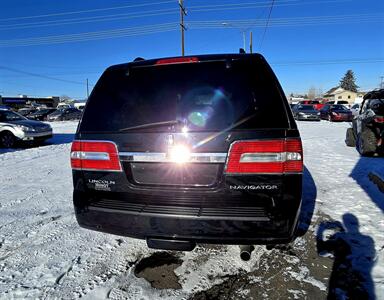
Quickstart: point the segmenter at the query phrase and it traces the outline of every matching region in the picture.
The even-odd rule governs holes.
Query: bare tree
[[[313,86],[311,86],[308,91],[308,99],[312,100],[315,99],[316,95],[316,88]]]
[[[319,88],[317,89],[316,98],[322,98],[324,94],[323,91],[323,89],[321,88]]]

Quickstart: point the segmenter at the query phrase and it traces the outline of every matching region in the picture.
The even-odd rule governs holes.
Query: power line
[[[65,19],[59,19],[29,23],[13,24],[0,25],[0,30],[6,30],[23,29],[52,26],[57,26],[86,23],[95,22],[115,21],[118,20],[164,15],[176,13],[178,9],[171,8],[167,9],[162,9],[145,11],[141,13],[134,12],[128,13],[121,13],[117,14],[96,16]],[[189,7],[189,11],[198,12],[219,11],[226,10],[238,10],[252,8],[258,8],[269,7],[269,3],[270,2],[249,2],[247,3],[241,3],[214,5],[193,6]],[[283,0],[273,6],[307,5],[313,3],[320,3],[318,2],[297,2],[300,0]],[[352,0],[327,0],[320,2],[323,3],[345,2]],[[263,3],[268,3],[267,5]]]
[[[276,66],[303,66],[314,65],[319,66],[323,65],[342,64],[359,64],[380,63],[384,63],[384,58],[372,58],[368,59],[360,58],[351,58],[347,59],[343,59],[325,60],[319,60],[303,61],[299,61],[277,62],[270,62],[271,65]]]
[[[253,8],[263,8],[270,7],[270,2],[257,2],[253,4],[251,3],[245,4],[241,3],[221,5],[204,6],[192,6],[188,9],[193,12],[203,12],[214,11],[235,10]],[[303,5],[331,3],[345,2],[349,2],[353,0],[333,0],[317,1],[313,1],[297,2],[300,0],[283,0],[281,4],[275,2],[274,7],[279,6],[292,6]],[[295,2],[293,3],[287,3],[289,2]],[[203,7],[200,10],[199,7]],[[263,3],[268,3],[264,5]]]
[[[144,12],[139,14],[136,12],[132,13],[118,14],[103,16],[97,16],[82,18],[77,18],[58,20],[54,20],[41,22],[27,23],[11,25],[0,25],[0,30],[24,29],[42,27],[53,26],[57,26],[77,24],[111,21],[126,19],[132,19],[137,18],[157,16],[170,14],[174,14],[179,10],[175,9],[162,9],[158,10],[153,10]]]
[[[345,19],[358,18],[359,16],[368,17],[380,17],[384,15],[380,14],[349,14],[347,15],[336,15],[314,16],[299,17],[279,18],[274,18],[270,19],[270,22],[277,21],[292,21],[309,20],[314,21],[318,20],[339,19]],[[221,23],[224,21],[222,20],[202,20],[198,21],[190,21],[190,23],[212,23],[216,24]],[[235,20],[225,20],[225,22],[248,23],[255,21],[255,19],[239,19]],[[258,21],[265,23],[266,19],[259,19]]]
[[[259,49],[261,49],[266,33],[269,23],[270,19],[274,4],[274,0],[272,0],[270,8],[269,13],[266,24],[264,30],[260,44]]]
[[[20,47],[29,46],[51,44],[55,44],[71,42],[75,42],[105,39],[129,36],[141,35],[171,31],[177,30],[178,23],[172,22],[170,23],[166,23],[142,26],[122,28],[118,29],[89,32],[82,33],[51,36],[28,38],[5,40],[0,40],[0,48],[5,47],[9,47],[22,46]]]
[[[57,76],[61,76],[66,77],[66,76],[75,77],[84,77],[85,75],[89,75],[96,74],[100,75],[106,68],[104,68],[100,71],[96,72],[68,72],[50,73],[44,73],[44,75],[49,76],[53,76],[53,77]],[[16,74],[14,75],[7,75],[7,78],[20,78],[27,77],[30,75],[22,74]]]
[[[263,1],[257,1],[259,2],[254,2],[236,3],[219,4],[213,5],[207,5],[191,6],[191,8],[209,8],[216,7],[214,8],[227,7],[237,6],[252,5],[257,5],[263,7],[269,7],[270,5],[270,1],[266,1],[262,2]],[[281,0],[277,3],[285,3],[296,2],[300,2],[300,0]]]
[[[0,19],[0,21],[9,21],[14,20],[29,19],[47,17],[53,17],[66,15],[77,14],[78,14],[101,11],[114,10],[127,8],[131,8],[147,6],[157,5],[169,3],[174,3],[174,0],[167,0],[169,1],[155,2],[145,3],[130,5],[114,7],[101,8],[99,9],[83,10],[67,12],[56,13],[40,15],[29,16],[19,17],[6,18]]]
[[[179,23],[174,22],[141,26],[131,27],[108,30],[70,34],[51,36],[47,36],[28,38],[0,40],[0,48],[9,47],[20,47],[55,44],[86,41],[106,39],[149,34],[174,31],[178,29]],[[376,14],[367,14],[365,15],[351,15],[329,16],[323,16],[292,18],[283,18],[269,19],[268,27],[301,26],[316,26],[354,22],[376,22],[381,19],[384,15]],[[223,23],[229,23],[239,25],[245,27],[249,26],[254,27],[264,27],[266,19],[241,19],[239,20],[191,21],[186,24],[190,29],[223,29]]]
[[[270,19],[269,23],[269,27],[276,26],[288,26],[321,25],[325,25],[338,23],[355,22],[375,22],[383,16],[378,14],[372,14],[362,15],[361,14],[357,15],[326,16],[306,17],[282,18]],[[243,19],[241,20],[226,20],[204,21],[191,21],[187,24],[189,28],[197,28],[201,29],[206,28],[223,28],[223,23],[228,23],[240,26],[265,27],[266,19]]]
[[[30,76],[42,78],[52,80],[69,83],[74,84],[84,85],[84,83],[82,82],[75,81],[58,78],[49,76],[47,76],[43,74],[34,73],[20,70],[4,66],[0,66],[0,70],[1,69],[17,73],[25,74]]]

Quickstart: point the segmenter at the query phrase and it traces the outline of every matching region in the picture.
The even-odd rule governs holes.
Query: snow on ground
[[[314,179],[317,190],[316,208],[334,219],[343,222],[343,215],[347,217],[351,214],[357,218],[358,224],[353,228],[349,238],[353,240],[355,248],[352,252],[356,257],[370,251],[374,253],[372,276],[375,282],[377,299],[384,299],[384,194],[369,180],[368,175],[370,171],[374,170],[384,178],[384,159],[376,157],[370,158],[360,157],[355,148],[346,147],[344,141],[346,129],[351,125],[347,123],[331,123],[322,121],[319,125],[300,121],[299,125],[303,141],[305,164]],[[374,243],[373,249],[368,249],[370,237]]]
[[[261,246],[257,246],[250,262],[240,261],[238,246],[198,247],[191,252],[177,254],[182,263],[175,271],[182,289],[154,289],[146,279],[135,277],[133,267],[141,260],[156,252],[147,248],[144,241],[95,232],[80,228],[76,222],[71,201],[72,186],[69,159],[70,144],[77,124],[73,122],[52,123],[55,135],[47,145],[28,149],[0,150],[0,298],[51,298],[122,299],[176,299],[187,298],[199,292],[210,289],[229,280],[235,280],[246,274],[250,274],[247,285],[241,285],[236,298],[248,298],[252,296],[252,285],[260,290],[264,283],[272,282],[279,274],[283,274],[281,290],[286,289],[290,299],[306,298],[314,291],[324,293],[327,276],[315,275],[316,267],[320,273],[329,268],[324,264],[317,264],[321,257],[307,263],[299,256],[280,255]],[[312,219],[313,225],[309,235],[298,238],[292,247],[294,251],[304,251],[308,248],[316,248],[316,230],[324,230],[324,236],[328,237],[336,231],[335,236],[346,240],[351,247],[348,259],[356,270],[372,278],[377,299],[384,299],[384,197],[367,177],[370,170],[384,174],[384,158],[361,158],[355,150],[344,145],[344,133],[349,124],[322,122],[313,123],[300,122],[299,126],[303,140],[306,170],[304,189],[304,198],[316,200],[316,205]],[[289,265],[285,268],[273,263],[276,259]],[[288,287],[288,278],[300,283]],[[335,223],[344,227],[343,231],[337,230]],[[332,223],[324,218],[327,214],[333,219]],[[265,278],[260,275],[261,270],[267,274]],[[236,281],[232,281],[230,289],[236,285]],[[270,295],[267,289],[263,297]],[[333,253],[337,263],[337,253]]]

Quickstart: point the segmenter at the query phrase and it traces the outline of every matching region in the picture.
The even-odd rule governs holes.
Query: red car
[[[321,110],[325,104],[321,104],[318,100],[303,100],[305,101],[301,101],[300,104],[308,104],[313,105],[313,107],[317,110]]]
[[[342,105],[332,105],[326,104],[320,111],[320,118],[328,120],[332,122],[335,121],[352,121],[353,117],[352,113],[349,109]]]

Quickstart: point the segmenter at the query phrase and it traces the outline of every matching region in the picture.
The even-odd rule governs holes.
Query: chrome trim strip
[[[296,161],[300,161],[302,157],[300,153],[292,152],[257,152],[253,153],[242,153],[239,162],[242,163],[249,163],[270,162],[279,162]],[[291,156],[297,156],[296,158]]]
[[[106,161],[110,160],[110,157],[108,153],[106,152],[90,152],[78,151],[74,151],[72,152],[71,153],[71,157],[72,159],[89,160],[93,160]]]
[[[163,163],[172,162],[167,155],[167,153],[159,152],[120,152],[119,154],[121,161],[138,162],[158,162]],[[227,153],[191,153],[189,161],[186,163],[225,163],[227,155]]]

